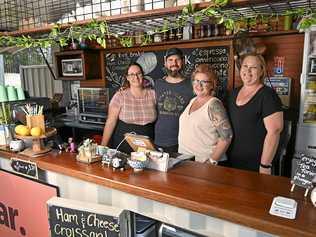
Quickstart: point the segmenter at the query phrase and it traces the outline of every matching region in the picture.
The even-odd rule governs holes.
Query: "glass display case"
[[[305,34],[304,48],[303,65],[301,77],[301,96],[300,117],[300,125],[307,124],[316,124],[316,26],[310,28]]]
[[[299,121],[297,129],[296,144],[295,149],[297,153],[316,154],[316,143],[315,145],[316,137],[316,25],[311,26],[305,33],[304,46],[303,63],[301,76],[300,80],[301,88],[300,111],[299,116]]]
[[[302,95],[301,99],[302,120],[303,123],[311,123],[316,125],[316,26],[310,29],[310,31],[306,32],[304,51],[304,55],[303,64],[304,62],[301,79],[302,92],[301,95]]]

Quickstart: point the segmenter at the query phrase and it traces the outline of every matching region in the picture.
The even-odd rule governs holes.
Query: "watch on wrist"
[[[269,163],[268,165],[260,163],[260,167],[267,169],[271,169],[272,167],[271,163],[270,165]]]
[[[218,161],[214,160],[211,158],[209,158],[209,162],[213,165],[217,165],[218,163]]]

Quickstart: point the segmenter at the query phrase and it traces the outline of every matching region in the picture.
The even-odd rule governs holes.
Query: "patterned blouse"
[[[144,125],[155,122],[157,116],[156,109],[156,99],[154,90],[150,89],[145,89],[145,95],[142,97],[134,97],[131,92],[129,88],[125,89],[126,90],[116,92],[112,99],[109,105],[120,109],[119,118],[122,121],[126,123],[141,125]]]

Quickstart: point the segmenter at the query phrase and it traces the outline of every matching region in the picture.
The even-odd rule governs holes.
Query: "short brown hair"
[[[202,73],[207,75],[210,80],[212,81],[213,85],[213,89],[215,92],[217,85],[217,83],[218,79],[216,73],[215,73],[213,68],[212,65],[208,64],[201,64],[197,65],[194,71],[193,71],[191,79],[193,80],[194,79],[196,74],[198,73]]]

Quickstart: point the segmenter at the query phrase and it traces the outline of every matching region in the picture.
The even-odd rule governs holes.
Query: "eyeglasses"
[[[199,80],[193,79],[192,82],[193,85],[198,85],[204,87],[208,85],[210,82],[211,84],[211,81],[203,80]]]
[[[244,65],[243,64],[241,68],[242,70],[246,70],[249,71],[247,70],[253,71],[257,71],[259,67],[255,66],[250,66],[245,64]]]
[[[137,75],[138,78],[142,78],[143,76],[144,75],[140,72],[138,73],[134,73],[126,74],[128,75],[126,76],[131,78],[132,77],[136,77]]]

